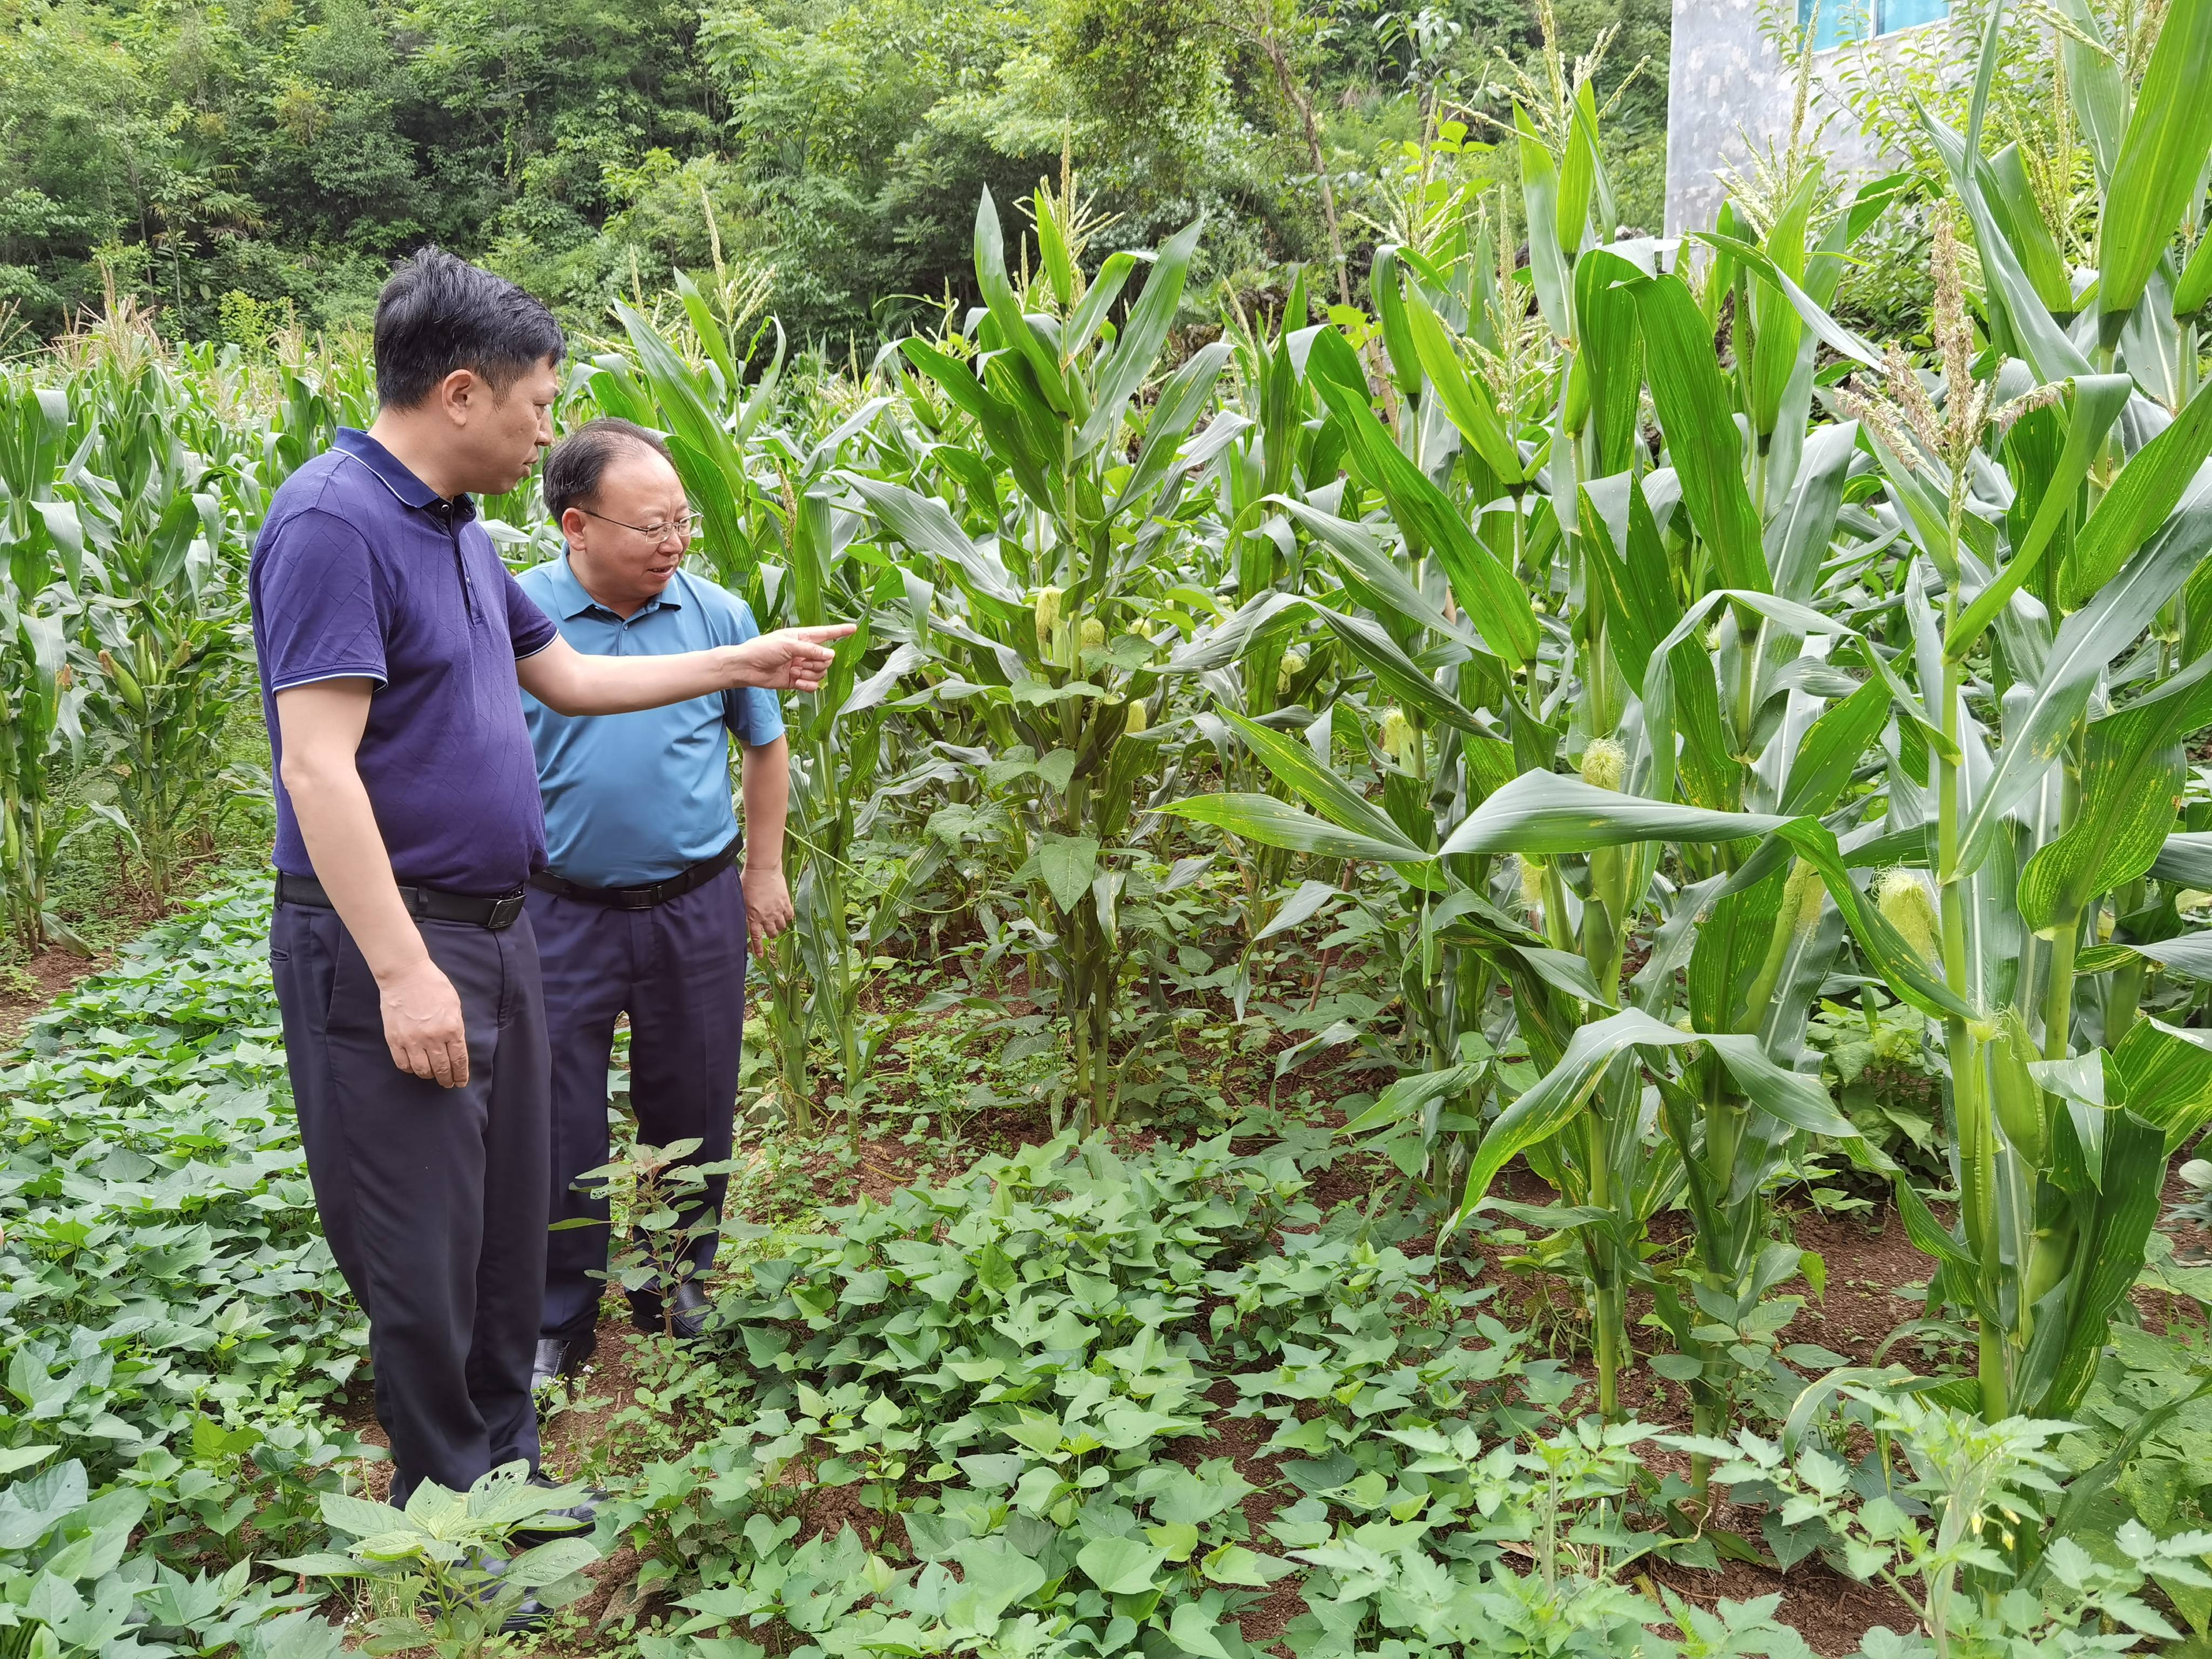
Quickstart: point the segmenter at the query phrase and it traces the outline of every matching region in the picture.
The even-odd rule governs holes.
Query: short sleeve
[[[309,510],[295,514],[273,526],[262,549],[253,594],[264,687],[272,694],[315,681],[364,677],[382,684],[386,680],[386,635],[391,611],[368,541],[354,526],[325,511]]]
[[[503,586],[507,608],[508,629],[515,659],[519,661],[538,654],[550,645],[559,632],[556,624],[525,591],[512,572],[506,572]]]
[[[724,694],[725,723],[728,730],[745,746],[758,746],[775,742],[786,733],[779,701],[774,691],[761,688],[738,688]],[[732,595],[722,632],[727,635],[717,642],[738,645],[759,636],[760,631],[747,604]]]

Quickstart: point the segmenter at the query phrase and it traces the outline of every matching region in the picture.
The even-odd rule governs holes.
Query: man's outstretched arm
[[[653,708],[742,688],[808,691],[818,689],[834,658],[834,642],[856,631],[852,623],[776,630],[738,645],[667,655],[613,658],[580,653],[557,635],[542,650],[517,662],[517,676],[524,690],[556,713],[574,716],[614,714]]]

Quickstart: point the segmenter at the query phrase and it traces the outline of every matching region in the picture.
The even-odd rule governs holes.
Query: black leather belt
[[[559,896],[611,908],[641,910],[648,909],[688,894],[719,876],[733,865],[742,844],[742,836],[715,854],[659,883],[615,888],[599,888],[582,885],[547,872],[539,872],[530,878],[531,884]]]
[[[416,918],[476,925],[496,931],[509,927],[522,915],[524,890],[520,886],[497,896],[467,895],[400,883],[397,891]],[[276,877],[277,901],[324,908],[335,908],[319,880],[278,871]]]

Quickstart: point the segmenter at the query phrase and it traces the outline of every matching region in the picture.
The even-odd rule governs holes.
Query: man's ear
[[[558,526],[563,538],[572,547],[588,534],[586,516],[577,507],[572,506],[564,509],[561,516]]]
[[[439,383],[433,399],[449,421],[457,426],[466,426],[473,414],[478,413],[489,398],[489,389],[481,377],[470,368],[463,368],[453,370]]]

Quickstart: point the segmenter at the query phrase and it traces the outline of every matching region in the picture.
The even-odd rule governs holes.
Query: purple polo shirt
[[[473,895],[513,890],[544,862],[544,830],[533,753],[522,715],[515,665],[558,638],[556,625],[526,597],[501,562],[468,496],[447,503],[365,432],[340,428],[331,449],[302,466],[276,490],[250,563],[249,590],[265,720],[276,765],[275,866],[289,874],[313,875],[282,776],[276,693],[320,680],[362,677],[377,683],[356,760],[398,881]]]

